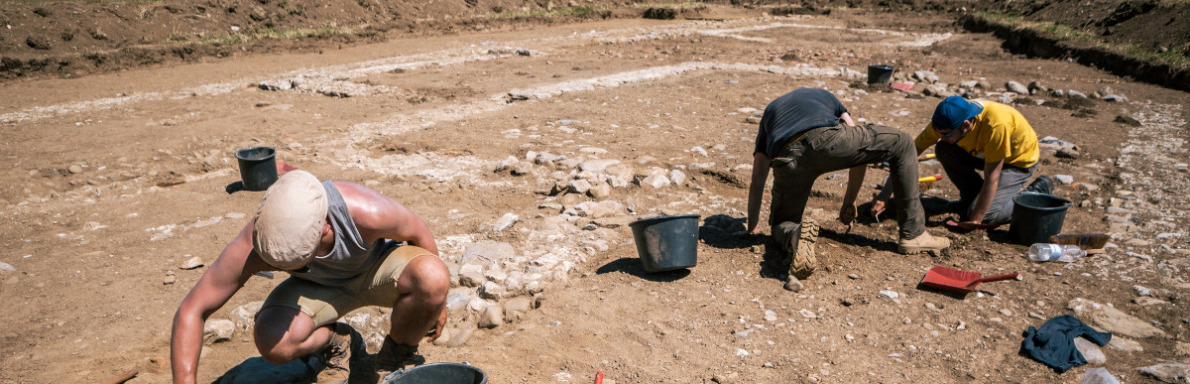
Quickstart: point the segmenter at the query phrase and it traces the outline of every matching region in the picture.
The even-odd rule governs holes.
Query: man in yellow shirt
[[[943,100],[937,107],[930,123],[914,140],[919,155],[931,146],[937,145],[935,152],[949,179],[953,181],[960,193],[960,200],[948,204],[947,211],[960,214],[960,227],[967,229],[985,228],[1006,223],[1011,219],[1014,198],[1035,172],[1039,157],[1038,140],[1034,130],[1019,111],[1009,105],[983,100],[968,101],[956,95]],[[1028,188],[1030,192],[1051,193],[1053,184],[1049,177],[1042,176]]]

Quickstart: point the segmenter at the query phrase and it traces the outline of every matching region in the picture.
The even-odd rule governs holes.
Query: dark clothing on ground
[[[918,161],[912,137],[893,128],[875,125],[847,126],[844,122],[831,126],[812,129],[799,140],[783,146],[771,161],[774,177],[770,218],[774,240],[790,255],[796,252],[804,209],[816,178],[825,173],[867,164],[888,162],[890,166],[890,179],[885,188],[892,188],[897,207],[897,218],[901,239],[913,239],[925,232],[925,220],[918,193]]]
[[[959,190],[960,196],[957,208],[961,221],[967,221],[970,216],[970,210],[982,190],[984,179],[980,172],[984,170],[986,161],[971,154],[957,145],[947,142],[939,141],[935,149],[937,159],[942,165],[947,175]],[[1005,163],[1002,167],[997,190],[982,222],[986,224],[999,224],[1010,221],[1014,206],[1013,200],[1021,191],[1036,169],[1036,165],[1026,168],[1021,168]]]
[[[813,128],[834,126],[839,124],[839,117],[848,111],[831,92],[820,89],[800,88],[776,99],[767,106],[761,120],[754,153],[762,153],[773,159],[789,139],[801,132]]]
[[[1109,333],[1096,331],[1072,315],[1061,315],[1047,320],[1039,330],[1030,325],[1024,333],[1020,354],[1030,357],[1052,368],[1060,374],[1073,367],[1087,364],[1085,359],[1075,346],[1074,339],[1081,336],[1100,346],[1106,345],[1113,336]]]

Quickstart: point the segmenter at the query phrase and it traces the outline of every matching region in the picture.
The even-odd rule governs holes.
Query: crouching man
[[[426,224],[416,215],[397,202],[367,187],[344,181],[320,181],[305,171],[293,171],[284,174],[266,192],[256,215],[227,246],[183,300],[174,318],[171,343],[173,383],[195,383],[205,320],[228,301],[254,273],[264,271],[287,271],[291,276],[272,291],[257,314],[253,336],[259,353],[269,362],[280,364],[312,354],[320,354],[326,367],[319,375],[319,383],[346,381],[351,357],[365,354],[363,340],[347,324],[335,322],[354,309],[370,305],[391,307],[391,328],[376,359],[376,371],[381,377],[410,363],[422,338],[437,338],[446,322],[445,301],[449,287],[449,272],[437,255],[437,246]]]
[[[874,125],[855,125],[844,106],[829,92],[819,89],[801,88],[780,97],[767,106],[759,124],[747,210],[747,233],[757,233],[760,207],[769,170],[773,169],[774,181],[769,219],[773,239],[784,253],[793,256],[790,277],[784,288],[797,292],[802,286],[797,276],[804,276],[815,267],[813,249],[807,246],[798,247],[800,236],[817,236],[817,229],[810,221],[803,225],[802,218],[815,180],[819,175],[850,167],[848,183],[838,220],[849,226],[854,222],[857,210],[856,200],[868,164],[888,161],[891,169],[889,187],[901,208],[897,213],[897,221],[900,228],[898,247],[900,253],[936,252],[949,246],[949,239],[931,236],[926,230],[924,213],[918,195],[918,164],[912,139],[906,134],[889,127]]]

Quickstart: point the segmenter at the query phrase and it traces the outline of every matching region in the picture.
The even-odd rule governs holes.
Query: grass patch
[[[161,3],[165,0],[17,0],[16,2],[28,5],[51,5],[55,3],[80,3],[103,4],[125,4],[148,3]]]
[[[489,14],[489,17],[500,19],[544,18],[545,17],[568,16],[597,16],[602,17],[608,14],[609,11],[599,8],[587,6],[574,6],[576,7],[560,8],[552,10],[540,9],[531,9],[527,11],[521,11],[505,10],[498,13]]]
[[[317,28],[277,29],[273,28],[256,30],[250,32],[203,38],[194,43],[200,45],[232,45],[264,40],[278,40],[313,37],[320,37],[350,34],[355,32],[353,29],[340,27],[323,27]]]
[[[633,6],[637,8],[658,8],[680,10],[692,9],[699,10],[707,9],[705,4],[689,2],[684,2],[682,3],[634,3]]]
[[[1038,32],[1044,36],[1067,42],[1077,42],[1081,45],[1087,45],[1150,62],[1165,64],[1179,68],[1190,68],[1190,57],[1187,57],[1185,52],[1180,52],[1174,49],[1170,49],[1165,52],[1158,52],[1150,48],[1146,48],[1137,44],[1117,43],[1108,42],[1095,34],[1082,31],[1066,25],[1050,22],[1044,22],[1026,21],[1023,17],[1016,15],[985,12],[978,12],[977,16],[990,21],[1019,28],[1024,28]],[[1190,2],[1190,0],[1176,0],[1184,2]]]

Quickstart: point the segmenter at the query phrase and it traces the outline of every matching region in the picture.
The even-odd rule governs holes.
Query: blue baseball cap
[[[952,130],[958,128],[964,121],[977,116],[982,112],[983,107],[958,96],[950,96],[943,100],[936,108],[932,118],[932,122],[935,130]]]

